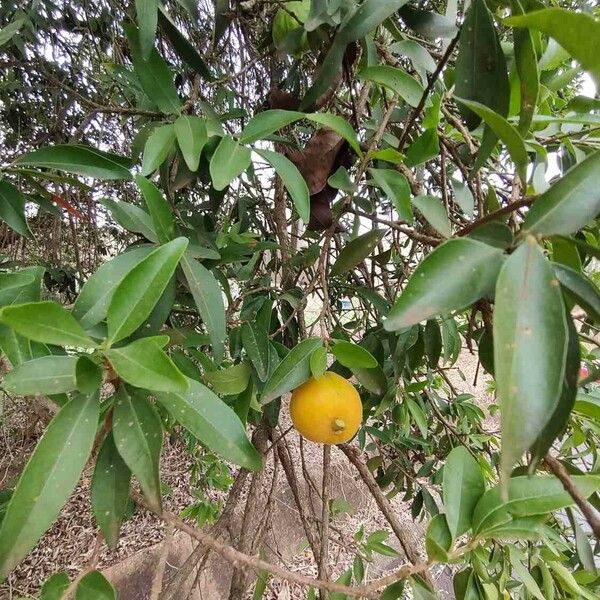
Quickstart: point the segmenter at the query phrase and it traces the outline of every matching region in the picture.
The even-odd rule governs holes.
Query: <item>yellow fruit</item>
[[[290,413],[292,422],[301,435],[312,441],[325,444],[339,444],[350,440],[355,434],[360,426],[362,418],[362,405],[359,394],[351,383],[336,373],[327,372],[317,379],[312,378],[292,392],[290,407]]]

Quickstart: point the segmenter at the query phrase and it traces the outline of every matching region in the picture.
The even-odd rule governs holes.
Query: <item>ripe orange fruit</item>
[[[302,436],[314,442],[326,444],[340,444],[349,440],[354,436],[360,426],[362,419],[362,405],[359,394],[351,383],[336,373],[326,371],[319,379],[311,378],[295,390],[292,394],[290,405],[290,415],[294,426]]]

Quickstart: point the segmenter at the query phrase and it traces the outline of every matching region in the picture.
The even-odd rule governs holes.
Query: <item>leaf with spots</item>
[[[129,496],[131,472],[121,457],[116,447],[112,432],[109,432],[102,445],[97,459],[91,486],[91,501],[93,513],[97,524],[100,528],[109,547],[114,550],[118,542],[120,526],[126,512]]]
[[[4,579],[12,569],[18,565],[52,524],[75,487],[91,451],[97,427],[99,412],[98,394],[77,396],[63,407],[51,421],[32,454],[18,482],[10,501],[0,529],[0,582]]]
[[[5,375],[2,381],[2,387],[7,391],[24,396],[38,394],[52,395],[73,391],[77,386],[76,374],[77,356],[43,356],[32,360],[27,360],[18,365]]]
[[[492,293],[503,259],[501,250],[478,241],[466,238],[459,238],[450,240],[439,246],[425,258],[415,270],[384,322],[385,330],[392,331],[411,326],[438,315],[465,308],[482,297]]]
[[[140,393],[133,394],[125,386],[121,386],[116,394],[113,418],[113,433],[115,444],[121,457],[138,481],[151,509],[159,513],[162,509],[160,487],[159,464],[163,438],[163,432],[160,418],[145,396]]]
[[[248,439],[244,428],[239,418],[234,411],[209,389],[195,380],[188,379],[189,389],[184,393],[163,393],[157,394],[157,399],[183,427],[209,448],[227,460],[250,470],[257,470],[262,468],[262,459],[257,451]]]
[[[561,396],[567,348],[567,324],[560,286],[549,263],[533,237],[529,237],[507,260],[497,280],[493,328],[494,348],[494,366],[501,411],[502,445],[501,474],[506,482],[513,466],[538,437],[552,417]]]

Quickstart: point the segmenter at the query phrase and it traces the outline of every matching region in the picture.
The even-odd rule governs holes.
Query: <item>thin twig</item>
[[[163,586],[163,581],[167,558],[173,537],[174,527],[173,523],[167,523],[165,537],[161,550],[158,563],[152,584],[150,600],[158,600]]]
[[[331,467],[330,463],[331,457],[331,446],[326,443],[323,447],[323,466],[322,489],[321,537],[320,555],[319,559],[318,574],[320,579],[328,579],[328,553],[329,531],[329,499],[331,483]],[[328,600],[328,595],[326,590],[322,590],[320,596],[320,600]]]

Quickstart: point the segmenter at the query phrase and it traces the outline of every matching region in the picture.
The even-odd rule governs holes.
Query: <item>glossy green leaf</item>
[[[518,173],[522,183],[526,185],[527,175],[527,169],[528,157],[524,142],[518,130],[502,116],[493,110],[480,103],[456,97],[458,103],[466,106],[474,113],[483,119],[495,134],[506,146],[511,157],[517,168]]]
[[[445,208],[440,199],[432,196],[424,195],[413,198],[412,202],[433,228],[448,239],[452,234],[452,228]]]
[[[494,343],[494,367],[501,412],[502,442],[501,473],[506,480],[512,467],[533,443],[549,421],[559,401],[563,383],[567,345],[567,325],[560,287],[549,263],[534,239],[530,237],[508,258],[500,272],[497,282],[493,329]]]
[[[409,167],[413,167],[433,159],[437,157],[439,153],[439,140],[436,128],[432,128],[425,131],[414,140],[406,151],[405,165]]]
[[[308,224],[310,217],[310,203],[309,190],[306,181],[294,163],[282,154],[273,151],[262,149],[258,149],[255,151],[272,166],[284,184],[291,197],[295,207],[300,217],[305,224]]]
[[[411,577],[410,579],[412,591],[412,596],[413,600],[436,600],[436,596],[419,577]]]
[[[17,334],[10,328],[4,325],[0,325],[0,350],[8,360],[11,366],[15,367],[34,358],[32,354],[31,348],[29,340]]]
[[[363,368],[368,369],[376,367],[378,363],[374,356],[366,349],[351,342],[340,340],[335,340],[331,350],[332,353],[341,364],[348,368]]]
[[[485,481],[478,463],[464,446],[456,446],[447,457],[443,473],[443,499],[448,527],[454,539],[466,532],[471,526],[473,511],[477,503],[485,491]]]
[[[20,563],[58,516],[61,509],[74,489],[90,454],[96,433],[99,411],[98,395],[94,394],[87,396],[77,396],[63,407],[50,422],[21,475],[10,501],[0,529],[0,580],[4,579],[12,569]]]
[[[120,378],[133,386],[154,391],[163,391],[170,392],[185,391],[187,387],[186,379],[162,348],[168,341],[168,336],[157,336],[141,338],[125,346],[105,351],[105,355]]]
[[[175,128],[173,124],[167,124],[155,128],[148,138],[144,147],[141,172],[141,175],[146,176],[151,174],[162,165],[174,147],[176,136]]]
[[[379,169],[371,168],[369,171],[376,185],[382,189],[386,195],[392,202],[400,218],[408,223],[413,223],[414,219],[410,198],[411,198],[411,190],[405,177],[400,173],[393,169]]]
[[[93,570],[82,577],[77,586],[75,594],[75,600],[116,600],[116,593],[110,582],[98,570]]]
[[[106,180],[131,179],[130,167],[131,165],[129,159],[112,153],[104,152],[88,146],[73,144],[60,144],[52,146],[44,147],[26,154],[16,159],[13,164],[49,168],[87,177]]]
[[[104,536],[109,548],[113,549],[117,546],[121,524],[126,513],[129,497],[131,472],[121,457],[115,444],[112,432],[109,432],[102,444],[98,456],[91,485],[91,503],[94,517]]]
[[[251,152],[249,148],[241,145],[229,136],[223,136],[211,159],[209,167],[211,177],[214,188],[219,191],[224,189],[250,165],[251,159]]]
[[[171,393],[167,394],[159,393],[157,397],[159,401],[173,416],[184,427],[205,445],[225,459],[250,470],[258,470],[262,468],[262,459],[257,451],[248,440],[244,427],[235,412],[217,396],[206,387],[199,382],[188,379],[189,388],[187,392],[178,394]]]
[[[45,269],[39,265],[18,270],[11,273],[4,273],[0,279],[0,306],[30,302],[40,300],[41,296],[41,284]]]
[[[301,102],[301,110],[311,107],[322,94],[326,91],[337,74],[341,70],[344,53],[349,44],[362,38],[375,29],[386,19],[396,12],[408,0],[388,0],[384,3],[380,0],[365,0],[350,18],[346,20],[338,30],[327,54],[321,62],[321,68],[315,81]]]
[[[136,176],[136,182],[142,192],[144,199],[152,220],[153,228],[157,235],[159,242],[164,244],[172,239],[175,235],[175,227],[171,207],[158,188],[151,182],[147,179],[141,176]]]
[[[439,38],[449,39],[455,37],[457,30],[455,23],[455,19],[430,11],[422,10],[410,5],[405,5],[400,9],[399,14],[406,25],[422,36],[432,41],[436,40]]]
[[[213,390],[219,394],[228,395],[236,395],[243,392],[247,386],[251,375],[251,371],[248,365],[244,362],[223,369],[212,371],[206,371],[202,377],[212,386]]]
[[[258,113],[247,123],[240,136],[239,141],[243,144],[250,144],[265,138],[279,130],[305,117],[304,113],[277,109],[263,111]]]
[[[318,112],[305,115],[305,117],[309,120],[322,125],[331,129],[337,133],[347,141],[359,157],[362,157],[362,153],[356,132],[347,120],[340,116],[330,113],[324,113]]]
[[[6,222],[14,231],[27,238],[31,239],[33,235],[27,223],[25,216],[25,198],[17,188],[6,180],[0,180],[0,219]]]
[[[188,242],[186,238],[180,237],[156,249],[138,264],[124,277],[115,290],[109,305],[107,318],[109,339],[112,343],[124,338],[134,332],[147,318],[162,295],[187,247]]]
[[[137,206],[123,201],[114,201],[107,198],[103,198],[99,202],[109,210],[114,220],[125,229],[132,232],[139,233],[152,242],[158,242],[158,237],[154,229],[151,217],[144,210]]]
[[[507,115],[509,103],[510,89],[505,58],[491,14],[486,5],[485,0],[473,0],[466,14],[459,38],[459,50],[455,70],[455,85],[456,95],[467,100],[475,101],[491,109],[503,117]],[[468,128],[473,129],[480,123],[481,117],[464,105],[459,106]]]
[[[387,65],[376,65],[363,68],[357,75],[359,79],[373,82],[391,89],[394,93],[407,102],[410,106],[415,107],[419,104],[424,91],[423,87],[417,80],[401,69]]]
[[[160,456],[163,440],[163,433],[161,421],[155,409],[141,393],[133,395],[122,385],[116,393],[113,417],[113,434],[115,444],[121,457],[138,481],[146,499],[153,510],[160,513],[162,504],[161,499],[159,467]]]
[[[333,266],[331,267],[330,274],[334,276],[342,274],[352,269],[363,261],[367,257],[371,254],[385,234],[385,230],[373,229],[349,242],[342,250]]]
[[[289,352],[270,376],[266,383],[262,393],[261,402],[265,404],[296,388],[310,378],[310,356],[322,343],[320,338],[313,337],[303,341],[293,348]]]
[[[415,270],[384,322],[385,330],[393,331],[410,326],[438,315],[465,308],[483,296],[493,292],[495,282],[502,263],[502,251],[469,238],[451,239],[439,246],[423,260]]]
[[[333,174],[328,177],[327,181],[328,185],[334,188],[345,192],[348,194],[355,194],[358,188],[356,184],[351,179],[346,169],[341,165]]]
[[[208,140],[208,134],[206,120],[198,117],[182,115],[174,122],[174,128],[178,144],[184,159],[189,169],[193,172],[197,171],[199,164],[201,152]]]
[[[463,182],[452,178],[450,181],[455,200],[465,214],[471,217],[473,217],[475,205],[473,195],[467,185]]]
[[[505,249],[513,245],[514,241],[514,236],[512,231],[508,226],[503,223],[497,222],[488,222],[490,223],[485,223],[475,228],[469,233],[469,237],[476,239],[487,244],[501,249]]]
[[[522,554],[513,546],[508,544],[508,551],[509,553],[511,566],[514,570],[518,578],[524,585],[531,595],[539,600],[546,600],[535,580],[531,574],[529,568],[524,565],[522,561]]]
[[[399,580],[385,588],[380,596],[380,600],[402,600],[404,592],[405,582],[404,580]]]
[[[220,287],[214,275],[205,267],[185,254],[181,261],[181,265],[197,308],[209,334],[213,350],[213,355],[216,362],[220,363],[222,359],[224,350],[224,343],[226,336],[226,318],[222,292]]]
[[[435,561],[444,562],[448,561],[448,551],[452,544],[452,535],[449,528],[444,514],[437,514],[431,519],[426,532],[425,542],[428,558]]]
[[[521,103],[518,128],[521,134],[525,135],[529,130],[532,118],[535,112],[539,94],[540,80],[537,57],[531,32],[526,29],[515,28],[513,32],[515,64],[519,78]],[[511,11],[514,17],[525,13],[520,0],[511,0]]]
[[[99,269],[87,279],[78,296],[73,306],[71,313],[81,324],[84,328],[89,329],[106,318],[108,307],[115,290],[127,273],[155,249],[151,246],[141,246],[128,251],[101,265]]]
[[[313,378],[317,379],[323,375],[327,369],[327,350],[323,347],[317,347],[313,352],[310,357],[309,365],[311,374]]]
[[[439,324],[435,318],[427,321],[424,331],[424,341],[425,353],[429,362],[430,367],[434,368],[438,365],[442,350],[442,339],[441,330]]]
[[[228,28],[231,18],[229,14],[230,12],[230,0],[213,0],[214,4],[214,12],[215,18],[212,42],[213,49],[217,48],[219,42]]]
[[[545,236],[554,235],[567,235],[577,231],[598,215],[600,211],[600,151],[597,151],[572,168],[559,180],[540,196],[536,200],[530,208],[523,224],[523,233],[528,234]]]
[[[503,523],[507,523],[515,516],[521,518],[549,513],[573,505],[574,501],[558,479],[552,476],[538,475],[540,476],[522,476],[509,479],[508,484],[508,500],[503,503],[501,486],[498,485],[486,491],[477,504],[473,514],[473,529],[475,533],[484,532]],[[579,492],[586,498],[600,488],[600,476],[592,475],[574,475],[572,479]]]
[[[0,310],[0,321],[14,329],[19,334],[29,339],[43,343],[52,344],[60,346],[71,346],[85,348],[95,348],[97,345],[86,333],[70,312],[54,301],[45,301],[6,306]]]
[[[256,371],[258,376],[261,381],[266,381],[269,369],[269,343],[268,332],[256,322],[247,322],[242,325],[241,334],[242,344]]]
[[[355,367],[351,369],[352,372],[360,384],[370,392],[377,395],[383,394],[387,389],[387,379],[381,367],[378,365],[373,368],[365,368]]]
[[[538,30],[553,38],[595,78],[596,83],[600,84],[600,59],[596,42],[600,37],[600,22],[591,15],[585,12],[578,12],[562,8],[550,8],[534,11],[504,19],[506,24],[515,27],[526,27]]]
[[[1,386],[9,392],[25,396],[38,394],[53,395],[72,391],[77,388],[76,375],[76,366],[78,358],[74,356],[45,356],[21,363],[4,376]]]
[[[76,377],[77,389],[81,392],[87,394],[93,393],[101,388],[103,381],[103,368],[86,355],[80,355],[78,359],[76,367]]]
[[[590,318],[596,321],[600,321],[600,291],[593,281],[583,274],[578,272],[568,266],[555,263],[551,263],[554,273],[560,284],[574,296],[577,302],[586,312]]]
[[[125,24],[124,27],[131,51],[131,56],[135,73],[146,95],[162,112],[169,114],[179,112],[181,107],[181,101],[178,96],[171,72],[167,64],[155,48],[151,49],[147,59],[142,55],[138,28],[130,24]]]
[[[40,591],[40,600],[60,600],[70,583],[68,575],[66,572],[58,572],[51,575],[44,583]]]
[[[8,296],[12,290],[17,290],[26,286],[28,286],[34,282],[36,278],[33,272],[23,270],[20,271],[0,273],[0,290]]]
[[[149,59],[151,51],[154,49],[156,30],[158,18],[158,0],[135,0],[136,13],[139,30],[139,43],[141,58],[145,60]]]

